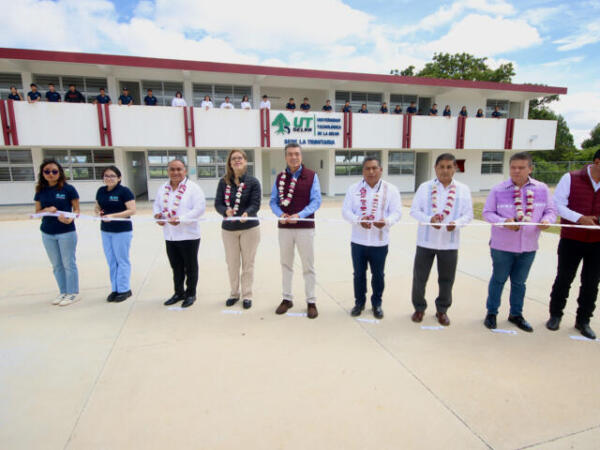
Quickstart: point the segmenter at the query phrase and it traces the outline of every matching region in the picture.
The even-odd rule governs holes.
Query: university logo
[[[275,118],[271,124],[273,126],[279,128],[274,132],[277,134],[289,134],[290,132],[290,123],[287,119],[283,113],[279,113]]]
[[[271,124],[273,126],[279,128],[274,132],[277,134],[290,134],[291,130],[290,127],[291,123],[285,116],[283,113],[279,113],[275,118]],[[314,119],[314,117],[296,117],[294,119],[293,132],[312,132],[313,128],[311,127],[311,123]]]

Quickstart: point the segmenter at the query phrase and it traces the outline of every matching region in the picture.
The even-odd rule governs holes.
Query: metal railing
[[[590,161],[535,161],[532,177],[540,181],[553,185],[557,184],[562,175],[571,171],[580,169],[587,165],[593,163]]]

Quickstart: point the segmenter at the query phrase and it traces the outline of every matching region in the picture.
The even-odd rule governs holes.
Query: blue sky
[[[588,135],[591,128],[600,121],[600,24],[600,0],[569,1],[459,0],[446,2],[394,0],[307,0],[295,3],[278,0],[230,1],[181,0],[0,0],[3,11],[28,11],[24,18],[33,14],[42,20],[5,20],[0,33],[0,46],[9,47],[108,53],[147,56],[381,73],[413,64],[419,68],[431,59],[434,52],[465,52],[487,57],[492,66],[510,60],[517,66],[514,82],[530,82],[569,87],[569,94],[552,108],[564,115],[578,143]]]

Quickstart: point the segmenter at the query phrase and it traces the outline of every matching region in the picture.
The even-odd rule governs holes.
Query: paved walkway
[[[397,225],[392,232],[383,307],[387,317],[376,324],[369,309],[359,321],[348,316],[353,300],[348,225],[319,223],[316,238],[319,319],[311,320],[298,316],[275,316],[274,310],[280,300],[280,273],[275,223],[264,223],[257,257],[254,307],[250,310],[223,307],[229,289],[218,223],[204,223],[200,255],[199,299],[190,310],[168,309],[161,304],[171,293],[171,277],[160,229],[151,223],[136,223],[132,251],[134,297],[119,305],[104,302],[110,288],[97,223],[80,221],[78,256],[83,301],[65,308],[50,305],[56,287],[35,221],[0,221],[3,256],[0,266],[0,449],[325,449],[476,448],[596,449],[600,447],[600,342],[573,340],[576,285],[560,332],[545,330],[549,290],[555,274],[557,235],[544,233],[528,284],[525,314],[535,328],[534,334],[492,333],[483,327],[487,281],[491,272],[487,226],[464,229],[449,329],[424,329],[410,321],[410,296],[416,227]],[[339,202],[327,202],[318,217],[339,218]],[[296,276],[294,290],[300,296],[291,312],[304,313],[301,276]],[[498,321],[500,329],[515,330],[506,320],[508,309],[506,292]],[[430,308],[422,325],[436,327],[433,312]],[[428,297],[432,303],[437,289],[431,282]],[[600,333],[600,321],[594,317],[591,325]],[[406,209],[402,222],[412,222]]]

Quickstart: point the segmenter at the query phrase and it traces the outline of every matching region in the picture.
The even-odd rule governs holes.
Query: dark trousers
[[[577,301],[578,305],[576,319],[578,323],[587,324],[593,314],[598,293],[598,287],[600,280],[600,242],[594,243],[586,243],[574,240],[561,238],[559,242],[558,249],[558,263],[557,274],[552,288],[550,302],[550,316],[562,317],[569,293],[570,288],[582,259],[583,265],[581,273],[581,284]]]
[[[384,287],[384,270],[388,249],[387,245],[378,247],[359,245],[361,244],[351,243],[351,250],[354,272],[353,276],[354,282],[354,290],[355,304],[364,307],[366,300],[366,292],[367,288],[366,281],[366,274],[367,266],[369,264],[372,276],[371,281],[372,292],[371,301],[373,308],[381,306]]]
[[[173,273],[174,290],[176,294],[181,296],[185,295],[187,297],[196,295],[196,288],[198,280],[198,258],[197,258],[200,242],[199,238],[194,240],[170,241],[166,241],[166,249],[168,257]],[[186,288],[184,292],[184,281],[186,281]]]
[[[435,301],[437,311],[445,314],[452,303],[452,290],[457,266],[458,250],[441,250],[433,249],[417,246],[414,262],[413,275],[412,296],[412,300],[415,311],[425,311],[427,304],[425,297],[425,289],[435,257],[437,260],[438,279],[439,293]]]

